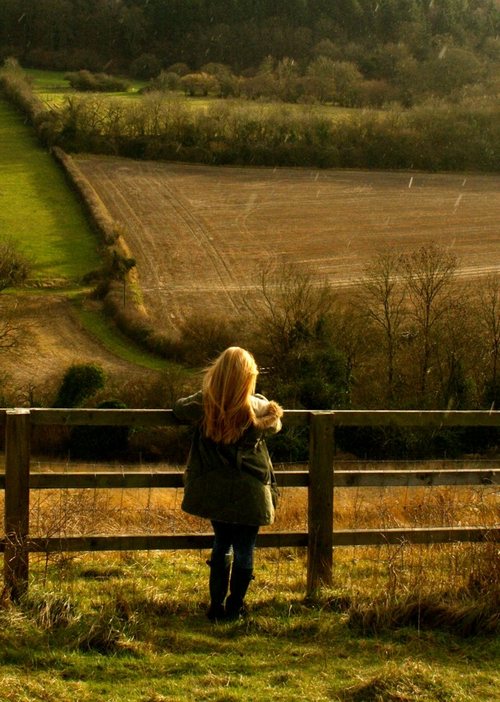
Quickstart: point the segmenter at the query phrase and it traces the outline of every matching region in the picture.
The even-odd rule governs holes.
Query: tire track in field
[[[161,280],[157,268],[155,255],[155,238],[142,223],[141,219],[130,205],[119,186],[105,170],[95,165],[95,170],[99,175],[99,179],[92,179],[94,188],[100,191],[100,196],[108,209],[113,210],[119,209],[117,214],[115,211],[115,219],[119,220],[126,228],[135,230],[134,237],[137,243],[137,250],[145,261],[148,269],[148,274],[154,278],[155,288],[162,289]]]
[[[178,217],[185,225],[190,234],[200,245],[204,252],[210,260],[222,286],[222,290],[226,295],[232,307],[237,311],[241,308],[234,299],[227,282],[238,290],[239,286],[229,266],[214,243],[209,230],[201,221],[200,219],[194,216],[185,200],[175,187],[169,182],[162,181],[160,191],[169,195],[169,203]],[[159,185],[155,181],[155,188]]]
[[[139,270],[139,279],[142,279],[141,289],[146,293],[157,291],[171,290],[171,286],[166,285],[158,269],[158,263],[161,257],[156,255],[158,240],[154,230],[144,225],[134,206],[139,191],[150,193],[154,191],[154,197],[148,197],[154,202],[162,202],[172,210],[178,221],[182,223],[189,234],[198,244],[207,257],[221,284],[220,292],[225,294],[232,308],[238,311],[240,308],[230,291],[230,285],[239,290],[239,284],[235,280],[230,268],[212,241],[209,230],[192,214],[188,205],[177,190],[163,178],[160,182],[147,173],[140,178],[135,174],[133,180],[137,191],[132,194],[132,206],[126,198],[123,182],[107,169],[94,164],[93,176],[92,180],[107,208],[113,212],[114,218],[121,222],[134,239],[132,246],[142,263],[146,267],[149,280],[145,281]]]
[[[457,268],[453,276],[452,280],[457,280],[479,278],[484,278],[490,275],[500,275],[500,264],[491,266],[474,266]],[[338,278],[329,280],[329,287],[337,289],[354,287],[362,284],[363,277],[360,275],[359,277],[353,276],[346,278]],[[320,280],[313,284],[317,286],[322,284]],[[397,281],[402,282],[404,278],[396,277]]]

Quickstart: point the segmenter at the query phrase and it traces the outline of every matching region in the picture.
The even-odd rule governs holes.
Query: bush
[[[78,91],[95,92],[124,92],[129,88],[129,83],[125,80],[103,73],[93,73],[87,70],[79,70],[81,71],[67,73],[65,77],[73,88]]]
[[[155,54],[146,53],[141,55],[130,64],[130,72],[135,78],[148,80],[157,75],[158,75],[162,67],[161,62]]]
[[[105,379],[104,370],[96,364],[74,364],[66,371],[54,405],[56,407],[80,407],[82,403],[104,387]]]
[[[151,79],[149,83],[141,92],[145,93],[157,91],[162,92],[181,90],[182,86],[181,79],[177,73],[170,71],[161,71],[155,78]]]

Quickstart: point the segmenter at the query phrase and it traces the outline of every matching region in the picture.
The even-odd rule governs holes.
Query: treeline
[[[284,105],[257,105],[235,102],[215,103],[204,111],[191,109],[181,100],[154,93],[135,101],[119,101],[96,95],[71,97],[58,109],[44,109],[40,101],[31,91],[23,72],[11,60],[0,73],[0,85],[6,94],[30,116],[42,139],[48,146],[59,146],[67,151],[103,153],[137,158],[190,161],[216,165],[226,164],[276,166],[335,167],[491,171],[496,170],[500,161],[500,122],[498,105],[481,105],[474,102],[452,107],[437,101],[408,110],[364,111],[335,118]]]
[[[374,47],[392,43],[407,47],[410,54],[419,60],[429,57],[440,42],[467,47],[483,56],[498,52],[499,11],[494,0],[441,0],[435,3],[424,0],[344,0],[337,2],[326,0],[288,0],[279,4],[272,0],[105,0],[1,0],[0,44],[4,57],[14,55],[27,65],[66,70],[129,70],[149,78],[176,61],[184,62],[196,70],[209,61],[227,64],[236,72],[257,67],[265,57],[272,56],[278,60],[288,57],[296,61],[309,61],[318,55],[318,45],[327,39],[339,50],[358,55],[360,68],[368,73],[377,73],[376,63],[384,60],[383,55],[374,58]]]
[[[97,97],[69,99],[44,131],[44,139],[67,150],[106,153],[136,158],[190,161],[216,165],[227,164],[277,166],[379,168],[437,170],[497,170],[499,162],[500,126],[498,106],[465,105],[452,107],[436,102],[407,111],[396,110],[386,112],[368,111],[335,118],[284,106],[256,106],[237,103],[215,104],[202,111],[192,110],[181,101],[154,94],[136,103],[111,101]]]
[[[430,97],[440,97],[456,104],[471,98],[493,101],[498,93],[498,72],[500,61],[492,59],[480,58],[470,50],[455,46],[437,46],[429,56],[419,61],[415,58],[404,44],[385,44],[372,50],[370,61],[364,64],[358,49],[335,46],[330,40],[324,40],[317,48],[317,55],[307,61],[298,61],[289,57],[278,60],[270,56],[263,60],[257,69],[237,75],[225,64],[210,62],[202,65],[199,71],[193,71],[187,64],[177,62],[163,70],[149,82],[143,91],[183,91],[188,96],[216,96],[222,98],[234,97],[252,100],[313,104],[330,104],[343,107],[383,107],[398,104],[404,107],[420,104]]]

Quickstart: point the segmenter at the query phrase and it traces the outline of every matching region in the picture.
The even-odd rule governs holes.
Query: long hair
[[[209,366],[204,375],[202,387],[204,416],[202,426],[204,435],[216,442],[227,444],[236,442],[247,428],[255,422],[255,415],[251,403],[251,396],[255,391],[256,380],[258,373],[257,365],[252,355],[244,349],[239,347],[229,347]]]

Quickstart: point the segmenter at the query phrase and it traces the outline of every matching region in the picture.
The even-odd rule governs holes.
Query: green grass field
[[[10,237],[17,242],[21,250],[29,256],[33,263],[32,276],[39,281],[73,284],[89,271],[99,266],[98,242],[83,214],[81,206],[69,188],[62,173],[46,150],[40,146],[33,131],[25,125],[16,110],[0,99],[0,236]]]
[[[35,69],[22,69],[32,81],[34,92],[45,102],[52,104],[60,103],[65,96],[75,94],[69,83],[65,78],[66,72]],[[129,89],[125,92],[104,93],[107,95],[130,98],[138,97],[140,88],[146,85],[144,81],[133,80],[127,79],[129,83]]]
[[[137,365],[154,370],[163,370],[170,365],[174,365],[165,360],[148,353],[129,340],[117,329],[110,326],[109,322],[101,311],[97,310],[89,310],[81,306],[80,302],[77,298],[75,301],[75,308],[79,318],[88,332],[101,341],[103,346],[121,358]]]
[[[80,285],[83,274],[102,266],[98,236],[92,231],[75,194],[69,186],[61,170],[47,151],[39,143],[33,130],[23,122],[22,116],[7,101],[0,100],[0,236],[11,238],[33,264],[27,289],[10,290],[3,294],[20,298],[35,292],[43,298],[44,288],[52,292],[57,289],[73,297],[83,326],[110,351],[120,358],[153,370],[163,369],[167,363],[139,349],[111,326],[100,313],[84,311],[79,304],[79,297],[88,290]],[[59,74],[45,72],[43,78],[46,83],[56,84]]]
[[[34,69],[22,69],[32,79],[34,91],[44,102],[55,105],[61,104],[65,96],[77,94],[84,95],[86,93],[77,93],[70,86],[68,82],[64,77],[65,72],[49,71]],[[212,97],[186,97],[182,91],[166,93],[172,98],[177,99],[194,110],[206,110],[212,106],[233,104],[246,106],[247,109],[253,109],[259,112],[264,112],[269,109],[284,106],[282,102],[256,102],[247,100],[227,99]],[[334,119],[339,119],[359,113],[359,108],[340,107],[323,104],[315,104],[307,105],[287,103],[286,107],[287,111],[300,114],[305,112]],[[132,99],[141,97],[139,90],[146,85],[145,81],[131,80],[128,92],[99,93],[103,96]]]
[[[500,699],[499,640],[484,636],[465,638],[438,630],[420,630],[411,627],[370,635],[348,625],[346,614],[323,602],[308,603],[304,599],[304,555],[291,551],[284,561],[277,555],[259,553],[256,577],[249,594],[250,617],[234,623],[212,624],[205,618],[207,568],[202,554],[170,552],[164,554],[78,557],[50,563],[45,574],[43,560],[34,574],[29,596],[21,605],[0,609],[0,697],[3,702],[199,702],[250,702],[261,701],[302,702],[491,702]]]

